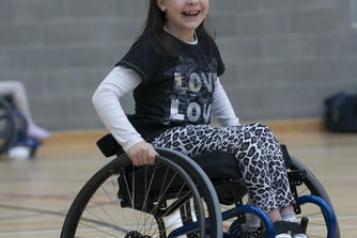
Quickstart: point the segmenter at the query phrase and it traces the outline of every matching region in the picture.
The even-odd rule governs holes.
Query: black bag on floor
[[[336,132],[357,132],[357,95],[352,95],[344,93],[339,93],[329,97],[325,101],[325,109],[324,120],[325,126],[328,130]]]

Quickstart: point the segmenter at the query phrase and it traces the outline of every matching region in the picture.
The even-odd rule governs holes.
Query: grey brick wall
[[[241,119],[246,120],[261,120],[299,118],[319,118],[323,111],[323,98],[341,90],[357,94],[357,31],[351,27],[351,11],[348,0],[211,0],[210,27],[214,32],[227,68],[222,81]],[[53,130],[83,129],[102,127],[91,105],[90,99],[94,90],[113,65],[126,51],[141,29],[146,13],[146,3],[141,0],[0,0],[0,80],[20,80],[26,85],[34,117],[42,125]],[[132,110],[132,102],[129,96],[124,99],[127,110]]]

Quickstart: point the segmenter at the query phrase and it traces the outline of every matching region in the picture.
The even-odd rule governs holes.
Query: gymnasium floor
[[[16,161],[2,158],[0,162],[0,238],[45,238],[54,238],[59,236],[65,214],[75,195],[91,174],[108,161],[100,154],[95,145],[95,140],[105,132],[84,132],[61,134],[54,134],[39,151],[36,159],[28,161]],[[290,152],[295,157],[307,164],[324,185],[328,192],[334,205],[340,224],[343,238],[357,238],[357,207],[356,203],[357,195],[357,135],[342,135],[312,132],[308,130],[303,133],[280,130],[277,135],[281,142],[287,144]]]

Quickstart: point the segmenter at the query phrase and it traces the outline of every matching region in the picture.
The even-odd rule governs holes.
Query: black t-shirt
[[[189,124],[206,124],[210,123],[213,98],[212,97],[217,77],[224,73],[225,68],[217,47],[213,40],[203,40],[208,38],[202,34],[197,34],[198,44],[187,44],[170,35],[165,33],[179,51],[176,58],[159,50],[152,37],[147,34],[140,37],[133,45],[125,56],[116,65],[124,66],[133,70],[141,76],[144,81],[134,90],[135,108],[135,114],[128,117],[133,125],[144,138],[156,135],[166,129],[177,126],[181,126]]]

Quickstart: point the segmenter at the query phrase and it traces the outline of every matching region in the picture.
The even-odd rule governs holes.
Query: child
[[[127,53],[98,87],[92,98],[93,103],[102,121],[122,147],[134,165],[138,166],[153,163],[156,155],[155,147],[164,147],[179,151],[189,156],[217,150],[232,153],[239,164],[252,201],[258,206],[268,213],[274,224],[279,238],[299,238],[308,237],[304,234],[291,234],[286,225],[296,221],[292,206],[293,200],[279,144],[269,129],[260,124],[241,125],[222,86],[218,77],[224,73],[225,68],[215,42],[205,29],[205,22],[209,8],[209,0],[151,0],[146,24],[143,32]],[[125,114],[118,99],[133,89],[136,113],[129,119]],[[212,112],[216,115],[222,127],[217,129],[209,125]]]

